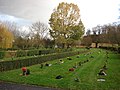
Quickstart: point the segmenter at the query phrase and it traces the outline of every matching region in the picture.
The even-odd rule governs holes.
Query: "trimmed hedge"
[[[27,56],[27,51],[23,50],[19,50],[19,52],[18,50],[16,56],[19,57],[23,57]]]
[[[108,47],[100,46],[99,48],[108,50],[112,50],[110,51],[114,50],[114,47]]]
[[[30,56],[39,55],[39,50],[28,50],[27,52],[27,56]]]
[[[54,50],[39,50],[39,55],[43,54],[47,54],[56,53],[56,50],[52,49]]]
[[[35,50],[24,50],[10,51],[0,51],[0,59],[5,58],[18,57],[32,56],[42,55],[54,53],[58,53],[63,52],[72,51],[72,49],[51,49],[53,50],[49,49],[45,50],[33,49]]]
[[[3,59],[5,55],[5,52],[4,51],[0,51],[0,59]]]
[[[20,68],[24,66],[29,66],[42,63],[47,61],[52,60],[63,58],[70,56],[78,55],[78,54],[87,52],[89,51],[80,51],[82,52],[77,51],[74,51],[70,52],[58,53],[54,54],[50,55],[51,54],[43,56],[37,56],[36,58],[36,56],[32,58],[19,60],[11,61],[6,61],[0,62],[0,72],[5,71],[16,69]]]
[[[98,48],[109,50],[114,51],[118,51],[116,52],[120,53],[120,47],[107,47],[101,46]]]

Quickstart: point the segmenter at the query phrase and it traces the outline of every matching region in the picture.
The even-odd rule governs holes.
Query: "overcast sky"
[[[89,28],[93,27],[99,24],[103,25],[104,24],[115,22],[119,21],[118,20],[118,17],[120,14],[118,10],[119,7],[120,9],[120,0],[0,0],[0,16],[1,14],[3,19],[7,18],[8,20],[7,16],[5,17],[3,16],[7,15],[11,15],[12,18],[10,19],[16,20],[16,17],[31,21],[33,22],[38,21],[44,22],[44,23],[48,24],[49,19],[51,14],[52,13],[54,8],[58,6],[59,3],[63,1],[65,2],[77,4],[80,9],[81,18],[87,30],[87,28]],[[24,24],[24,20],[23,21]]]

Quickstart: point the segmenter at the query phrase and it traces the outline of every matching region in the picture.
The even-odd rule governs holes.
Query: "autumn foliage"
[[[57,45],[61,45],[62,43],[63,49],[67,44],[67,47],[72,44],[73,44],[75,40],[79,40],[84,33],[84,29],[85,29],[81,19],[80,16],[80,11],[77,5],[76,5],[72,3],[68,4],[68,3],[61,2],[63,3],[59,3],[59,6],[58,4],[57,8],[54,9],[49,20],[50,28],[51,26],[50,33],[51,37],[53,38],[56,44]]]
[[[1,24],[0,25],[0,48],[11,48],[12,46],[13,39],[14,39],[13,35],[8,29],[5,25]]]

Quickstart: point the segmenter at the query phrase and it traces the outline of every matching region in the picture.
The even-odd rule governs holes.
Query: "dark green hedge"
[[[15,52],[15,56],[13,57],[20,57],[31,56],[42,55],[54,53],[58,53],[63,52],[72,51],[72,49],[54,49],[50,50],[52,49],[49,49],[45,50],[47,49],[43,50],[36,49],[32,50],[18,50]],[[6,51],[1,51],[0,54],[0,59],[4,58],[5,54],[5,52],[8,52]]]
[[[27,51],[23,50],[18,50],[16,56],[18,57],[22,57],[27,56]]]
[[[4,51],[0,51],[0,59],[3,59],[5,55],[5,52]]]
[[[40,56],[42,54],[49,54],[57,52],[53,49],[54,50],[40,50],[39,52]]]
[[[99,48],[108,50],[113,51],[118,51],[116,52],[120,53],[120,47],[106,47],[100,46]]]
[[[16,69],[20,68],[24,66],[29,66],[42,63],[47,61],[52,60],[63,58],[70,56],[77,55],[81,53],[89,52],[87,51],[80,51],[82,52],[77,51],[73,51],[71,52],[58,53],[54,54],[50,55],[51,54],[43,56],[39,56],[27,59],[18,60],[12,61],[6,61],[0,62],[0,70],[1,72],[4,71]]]
[[[55,50],[40,50],[34,49],[36,50],[18,50],[16,56],[17,54],[17,57],[32,56],[37,55],[48,54],[55,53]]]
[[[39,50],[28,50],[27,52],[27,56],[30,56],[39,55]]]

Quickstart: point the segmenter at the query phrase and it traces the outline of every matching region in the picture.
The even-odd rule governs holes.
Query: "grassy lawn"
[[[64,63],[60,64],[55,64],[60,60],[57,60],[46,62],[52,64],[52,66],[44,66],[41,70],[41,65],[34,65],[30,67],[26,67],[30,69],[31,73],[30,75],[26,76],[20,76],[21,72],[22,73],[21,69],[18,69],[5,72],[0,72],[0,80],[3,81],[7,81],[19,83],[26,84],[36,85],[48,87],[61,88],[67,90],[106,90],[119,90],[120,88],[120,67],[119,62],[120,64],[120,54],[115,54],[111,52],[109,52],[108,56],[109,56],[108,60],[106,56],[106,51],[102,50],[101,51],[97,49],[92,49],[91,52],[92,54],[82,54],[78,55],[81,57],[77,58],[77,56],[70,57],[73,59],[71,60],[67,60],[67,58],[63,58]],[[107,76],[98,76],[97,73],[99,72],[100,68],[102,68],[106,61],[107,59],[108,63],[107,61],[107,67],[108,69],[106,70]],[[86,60],[89,59],[89,62],[87,62],[83,64],[77,68],[72,72],[69,71],[69,68],[71,68],[77,63],[81,61],[82,62]],[[98,82],[97,79],[99,78],[103,78],[106,80],[103,82]],[[57,75],[61,75],[64,77],[61,79],[55,79]],[[79,76],[80,82],[76,82],[74,79]],[[91,58],[91,55],[94,57],[95,58]]]

